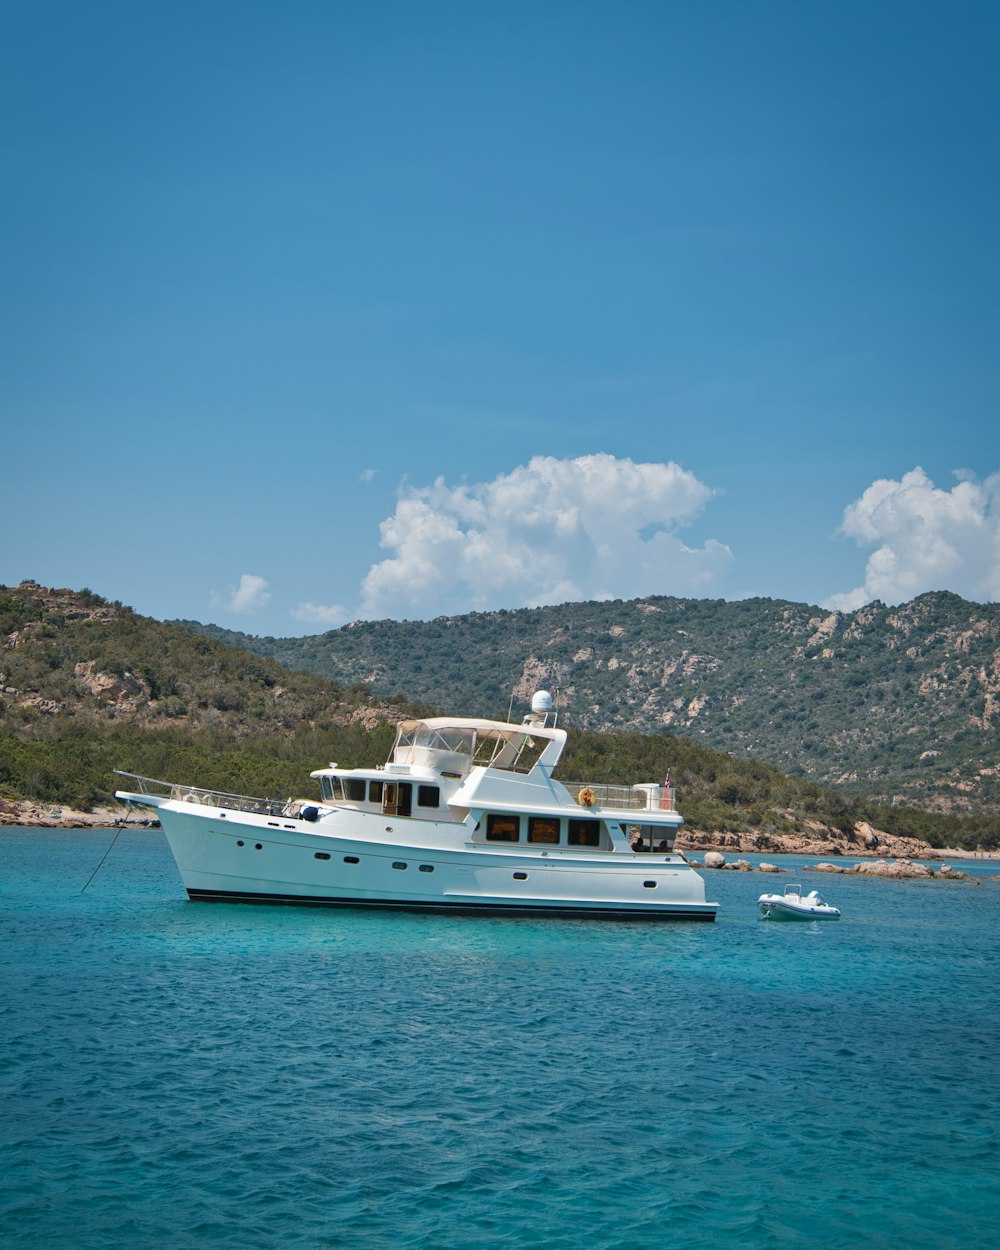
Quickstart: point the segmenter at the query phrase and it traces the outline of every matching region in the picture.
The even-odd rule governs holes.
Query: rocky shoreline
[[[711,870],[724,870],[770,874],[788,872],[810,872],[883,877],[898,879],[933,878],[966,881],[972,879],[968,873],[944,864],[935,869],[925,864],[904,858],[892,860],[880,859],[855,863],[851,865],[823,862],[792,869],[761,861],[755,868],[747,859],[727,860],[723,852],[707,851],[702,861],[691,859],[691,864]]]
[[[159,827],[158,819],[143,816],[134,810],[122,805],[105,808],[98,808],[91,812],[85,812],[63,806],[22,801],[0,799],[0,827],[7,826],[42,828],[90,828]]]
[[[979,852],[953,848],[933,847],[917,838],[893,836],[862,821],[849,831],[837,831],[818,824],[809,826],[804,834],[778,835],[763,833],[705,833],[682,829],[677,840],[677,848],[687,852],[720,852],[724,854],[770,854],[885,859],[973,859],[992,858]]]

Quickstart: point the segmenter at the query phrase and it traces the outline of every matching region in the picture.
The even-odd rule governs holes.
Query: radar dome
[[[531,709],[533,713],[548,713],[553,711],[553,701],[552,696],[548,691],[540,690],[533,695],[531,703]]]

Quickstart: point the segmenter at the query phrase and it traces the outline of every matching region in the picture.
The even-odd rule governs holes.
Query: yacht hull
[[[269,823],[266,818],[203,809],[184,803],[159,804],[158,816],[191,901],[432,912],[463,915],[507,915],[621,919],[714,920],[718,905],[705,902],[703,881],[679,854],[649,854],[622,858],[603,853],[521,847],[509,850],[465,844],[442,848],[441,825],[414,821],[409,824],[407,841],[388,842],[319,831],[303,819]]]

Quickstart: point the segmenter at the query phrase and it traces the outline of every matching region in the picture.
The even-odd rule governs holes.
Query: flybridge
[[[544,764],[549,773],[559,759],[566,739],[565,731],[541,726],[519,726],[483,720],[434,719],[403,722],[399,727],[389,765],[407,765],[451,772],[462,777],[472,768],[479,766],[528,774],[539,764]]]
[[[519,726],[506,722],[468,718],[432,718],[402,722],[398,727],[396,740],[388,767],[395,765],[423,766],[458,777],[465,776],[472,767],[483,767],[528,774],[539,764],[550,774],[561,754],[566,740],[565,731],[556,728],[552,697],[547,691],[538,691],[532,698],[531,711]],[[547,724],[551,715],[554,724]]]

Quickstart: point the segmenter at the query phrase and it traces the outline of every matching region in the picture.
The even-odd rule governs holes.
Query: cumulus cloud
[[[959,480],[950,491],[937,488],[919,466],[898,480],[884,479],[874,482],[845,511],[839,533],[854,539],[860,547],[876,547],[868,559],[863,586],[832,596],[823,606],[844,611],[851,611],[876,598],[893,604],[928,591],[946,589],[974,600],[1000,600],[1000,474],[994,474],[981,483],[968,473],[955,473]]]
[[[338,604],[332,605],[324,605],[308,602],[301,602],[291,613],[292,617],[304,622],[320,624],[332,628],[340,625],[349,619],[349,611],[343,606]]]
[[[237,588],[232,592],[227,606],[230,611],[239,614],[254,614],[262,610],[270,600],[269,583],[262,577],[250,574],[242,574]]]
[[[432,486],[404,489],[393,515],[381,523],[381,546],[393,554],[372,566],[363,584],[362,616],[420,615],[561,602],[574,599],[625,598],[652,593],[705,594],[733,561],[730,548],[710,538],[702,547],[687,546],[674,532],[695,520],[715,492],[676,463],[638,463],[603,453],[565,460],[541,456],[489,482],[450,486],[440,477]]]

